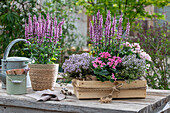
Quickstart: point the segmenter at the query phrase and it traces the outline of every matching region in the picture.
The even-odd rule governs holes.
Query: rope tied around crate
[[[112,100],[112,96],[114,92],[121,92],[119,90],[123,85],[123,83],[119,83],[121,84],[115,85],[112,87],[112,92],[108,95],[100,98],[99,102],[104,103],[110,103]]]

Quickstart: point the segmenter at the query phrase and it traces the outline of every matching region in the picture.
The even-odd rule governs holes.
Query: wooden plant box
[[[85,81],[73,79],[72,82],[74,89],[74,93],[78,99],[95,99],[103,97],[109,95],[112,91],[112,87],[118,84],[123,83],[123,85],[120,89],[119,87],[119,92],[114,92],[112,96],[114,98],[145,98],[146,96],[146,80],[136,80],[129,83],[129,84],[124,81],[116,81],[113,83],[109,81],[102,82],[100,81]]]

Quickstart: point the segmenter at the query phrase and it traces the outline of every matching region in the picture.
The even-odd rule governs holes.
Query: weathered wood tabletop
[[[10,95],[6,94],[6,90],[2,89],[0,89],[0,113],[50,113],[63,112],[67,112],[92,113],[96,113],[94,112],[101,113],[154,113],[161,112],[163,109],[165,113],[170,113],[170,107],[169,109],[170,103],[170,90],[156,90],[148,89],[147,91],[147,95],[146,99],[117,99],[112,101],[112,103],[106,104],[102,104],[97,100],[78,100],[74,95],[72,96],[67,96],[66,100],[58,101],[37,102],[35,101],[37,100],[24,96],[26,95]],[[28,89],[28,94],[34,92],[30,89]],[[73,90],[72,89],[71,85],[68,86],[69,90]],[[60,90],[59,86],[58,88],[57,86],[56,90]]]

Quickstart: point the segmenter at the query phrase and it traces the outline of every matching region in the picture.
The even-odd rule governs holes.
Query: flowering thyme
[[[84,54],[74,54],[68,57],[70,58],[66,60],[65,61],[62,66],[63,70],[64,68],[64,73],[68,73],[71,77],[79,77],[81,73],[82,76],[84,76],[89,73],[91,73],[92,69],[91,71],[90,66],[91,60],[92,62],[95,58],[91,56],[87,53],[82,53]]]

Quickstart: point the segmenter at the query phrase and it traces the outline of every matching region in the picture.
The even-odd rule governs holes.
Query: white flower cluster
[[[140,59],[136,58],[136,54],[131,54],[133,55],[124,56],[122,59],[122,64],[123,70],[121,72],[122,76],[125,76],[132,79],[136,79],[141,76],[143,76],[144,73],[146,69],[146,63],[144,59]]]
[[[141,48],[139,44],[140,43],[135,43],[131,44],[128,42],[122,44],[126,47],[130,47],[132,52],[134,53],[138,53],[141,59],[146,59],[144,60],[152,61],[150,55],[148,54],[142,49]]]

